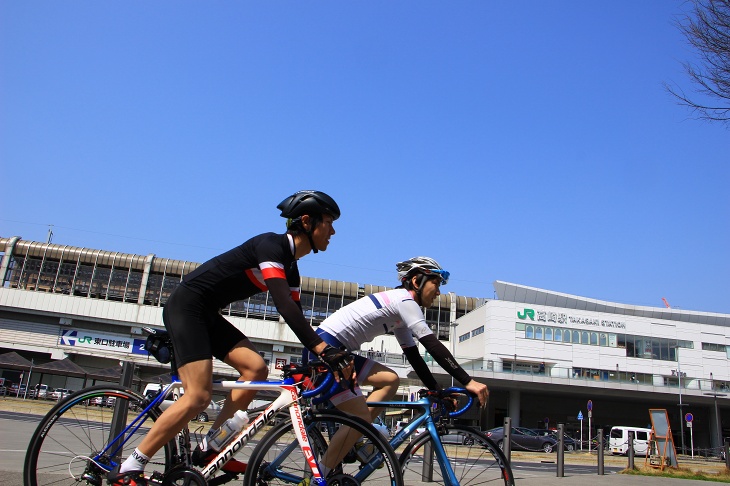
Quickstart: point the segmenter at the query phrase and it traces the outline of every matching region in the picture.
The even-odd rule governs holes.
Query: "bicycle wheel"
[[[456,425],[446,425],[439,428],[439,435],[459,485],[451,485],[449,481],[444,479],[441,469],[434,456],[433,439],[427,431],[420,434],[408,445],[400,457],[404,478],[410,483],[432,481],[438,484],[453,486],[480,485],[490,483],[503,484],[507,486],[514,486],[514,481],[510,466],[503,453],[486,435],[471,427]],[[431,450],[431,458],[424,458],[424,450]],[[433,479],[427,479],[430,471]]]
[[[94,486],[100,486],[106,483],[106,474],[132,452],[161,413],[157,408],[151,409],[144,418],[139,428],[129,430],[120,448],[119,441],[110,444],[114,413],[120,414],[119,422],[125,426],[139,414],[127,411],[133,409],[143,410],[143,398],[135,393],[120,386],[110,385],[99,385],[76,392],[54,406],[40,422],[30,441],[25,460],[23,476],[25,486],[40,486],[53,484],[54,486],[75,485],[84,481]],[[177,457],[175,441],[171,441],[160,451],[150,459],[150,463],[156,465],[155,469],[168,470]]]
[[[347,426],[362,434],[362,438],[340,465],[334,469],[327,479],[328,486],[354,486],[366,481],[389,486],[403,486],[402,474],[395,454],[379,432],[370,424],[356,417],[349,416],[337,411],[310,411],[303,416],[312,452],[319,463],[328,446],[330,438],[340,426]],[[261,440],[251,455],[244,481],[244,486],[285,485],[310,484],[311,470],[296,438],[291,419],[273,427]]]

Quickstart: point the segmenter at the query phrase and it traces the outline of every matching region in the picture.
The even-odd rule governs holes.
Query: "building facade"
[[[563,423],[574,436],[594,437],[598,429],[616,425],[648,426],[650,408],[667,408],[676,443],[718,449],[724,437],[730,436],[730,362],[730,315],[612,303],[498,281],[493,284],[498,298],[489,300],[444,293],[425,314],[429,325],[473,377],[489,384],[490,401],[486,409],[475,408],[458,420],[485,429],[501,425],[507,416],[516,425],[545,428]],[[197,267],[199,263],[138,255],[0,237],[0,356],[13,350],[38,368],[25,373],[22,382],[77,389],[123,362],[134,362],[137,387],[161,379],[168,372],[164,366],[149,358],[142,348],[145,338],[141,327],[162,327],[162,307],[182,276]],[[252,340],[269,365],[270,378],[279,378],[281,366],[300,360],[302,346],[278,314],[267,292],[224,308],[223,314]],[[349,302],[387,287],[302,277],[301,306],[312,327]],[[405,396],[419,383],[393,336],[382,336],[362,348],[399,373]],[[41,370],[44,366],[65,359],[89,373],[56,374]],[[441,386],[450,386],[454,381],[426,356]],[[234,377],[232,369],[214,359],[214,371],[218,377]],[[0,365],[0,377],[17,382],[21,371]],[[686,428],[685,413],[693,413],[693,429]]]
[[[489,301],[456,321],[455,334],[457,354],[466,367],[484,370],[484,376],[491,378],[496,391],[495,423],[503,416],[510,416],[514,422],[533,427],[546,421],[552,426],[559,422],[569,424],[574,431],[580,426],[578,414],[584,417],[584,429],[588,432],[588,401],[591,401],[593,426],[626,425],[647,426],[649,421],[648,408],[667,408],[679,444],[684,430],[687,448],[692,441],[700,447],[719,447],[722,438],[730,435],[728,418],[723,416],[730,391],[730,315],[665,308],[653,308],[608,302],[498,281],[494,285],[498,299]],[[689,431],[681,417],[692,412],[694,430]]]

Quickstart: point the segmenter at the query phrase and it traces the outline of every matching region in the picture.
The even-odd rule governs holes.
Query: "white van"
[[[211,401],[207,408],[196,416],[195,419],[200,422],[214,421],[218,416],[222,408],[221,404],[211,400]],[[143,392],[143,395],[148,398],[156,396],[165,385],[151,383],[146,386]],[[160,403],[160,409],[164,411],[171,405],[174,403],[171,396],[169,396]],[[180,395],[184,394],[184,389],[180,386],[179,391]]]
[[[629,432],[633,432],[634,436],[634,440],[633,445],[635,454],[645,455],[649,446],[649,442],[651,437],[651,429],[634,427],[620,426],[616,426],[611,428],[609,439],[609,449],[612,454],[628,454],[628,448]]]

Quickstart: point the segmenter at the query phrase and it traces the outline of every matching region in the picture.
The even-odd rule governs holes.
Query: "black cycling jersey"
[[[170,331],[175,343],[176,350],[185,348],[183,363],[208,358],[212,354],[220,359],[245,336],[233,332],[234,326],[223,319],[217,311],[234,302],[268,290],[278,311],[305,347],[311,349],[323,342],[303,316],[299,300],[300,277],[296,260],[293,238],[287,234],[265,233],[252,238],[241,245],[209,260],[182,278],[180,294],[186,293],[185,299],[177,299],[174,291],[163,314],[165,325]],[[211,340],[226,336],[225,343],[207,343],[201,348],[201,340],[206,336]],[[233,329],[224,334],[218,329],[229,326]]]
[[[234,248],[205,262],[196,269],[183,277],[182,285],[203,296],[218,307],[223,308],[235,301],[239,301],[268,290],[265,279],[270,278],[282,278],[287,281],[292,292],[292,298],[298,302],[299,298],[300,277],[297,264],[293,252],[293,243],[287,234],[266,233],[254,237]]]

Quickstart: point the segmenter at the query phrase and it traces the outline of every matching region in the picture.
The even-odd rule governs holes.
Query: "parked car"
[[[393,431],[393,436],[397,435],[402,429],[406,427],[409,423],[406,419],[402,421],[397,421],[396,425]],[[411,440],[426,430],[425,427],[420,427],[416,429],[415,433],[411,434],[410,439]]]
[[[564,450],[569,451],[575,451],[578,447],[578,442],[571,437],[564,433]],[[556,443],[559,442],[559,437],[557,431],[548,429],[530,429],[539,435],[553,437],[556,441]]]
[[[0,384],[0,395],[5,396],[11,394],[11,389],[13,385],[14,384],[10,381],[6,379],[2,379],[2,384]]]
[[[23,397],[25,395],[26,391],[26,385],[24,384],[20,384],[13,383],[10,388],[9,393],[10,397],[11,396]]]
[[[210,404],[206,408],[206,409],[198,414],[194,419],[199,422],[215,421],[219,414],[222,409],[221,403],[211,400]],[[160,404],[160,409],[164,411],[171,405],[175,402],[172,400],[163,400]]]
[[[33,398],[44,399],[48,398],[50,390],[47,384],[38,384],[31,387],[28,391],[28,398]],[[36,396],[37,393],[37,398]]]
[[[109,407],[109,408],[113,407],[116,401],[116,397],[96,396],[90,400],[89,405],[93,406],[104,407]]]
[[[220,403],[211,400],[210,404],[206,408],[205,410],[199,413],[195,419],[199,422],[215,421],[219,414],[222,409],[222,407]]]
[[[644,428],[623,426],[613,426],[609,435],[609,445],[611,454],[628,454],[629,432],[633,432],[634,441],[633,446],[634,451],[637,455],[646,454],[647,449],[649,448],[652,430],[648,428]]]
[[[441,435],[441,442],[444,444],[469,445],[474,445],[474,437],[462,434],[449,434]]]
[[[54,400],[58,401],[63,399],[73,393],[73,390],[62,388],[56,388],[50,394],[48,398]]]
[[[556,448],[557,440],[552,437],[539,435],[535,432],[529,429],[520,427],[512,427],[511,432],[511,446],[512,450],[538,451],[547,452],[553,452]],[[504,443],[504,431],[503,427],[496,427],[485,432],[488,437],[494,441],[502,450]]]

